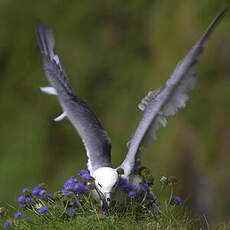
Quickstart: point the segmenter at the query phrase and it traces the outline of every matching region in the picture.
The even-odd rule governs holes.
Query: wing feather
[[[76,97],[67,77],[63,67],[58,56],[55,51],[55,44],[53,36],[51,30],[45,26],[42,22],[38,22],[36,26],[36,34],[43,61],[43,65],[47,78],[53,88],[49,87],[41,88],[44,92],[53,94],[57,95],[60,104],[63,110],[63,114],[54,120],[58,121],[62,119],[67,116],[79,134],[81,138],[86,149],[87,154],[88,158],[88,167],[91,173],[95,170],[100,167],[111,167],[111,159],[110,155],[111,149],[111,144],[110,139],[93,112],[90,109],[86,103],[80,98]]]
[[[196,80],[195,69],[197,65],[199,57],[203,49],[203,45],[218,21],[222,18],[224,14],[227,10],[226,6],[220,11],[208,27],[199,40],[188,53],[183,60],[178,63],[174,71],[166,83],[164,87],[152,92],[145,97],[139,105],[139,107],[143,112],[142,117],[135,132],[134,133],[129,143],[128,151],[125,159],[120,167],[124,169],[125,175],[127,178],[135,169],[135,163],[136,156],[141,146],[148,147],[156,138],[156,132],[161,126],[165,126],[167,122],[166,117],[172,116],[176,113],[179,108],[183,108],[188,98],[188,91],[193,88]]]

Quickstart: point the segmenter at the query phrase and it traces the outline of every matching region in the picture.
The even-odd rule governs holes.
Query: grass
[[[66,218],[62,218],[55,220],[48,215],[44,216],[40,216],[24,212],[25,216],[29,216],[31,218],[30,222],[5,218],[3,219],[7,219],[15,225],[7,229],[26,229],[30,230],[47,229],[65,229],[69,230],[76,229],[130,229],[196,229],[196,225],[191,218],[181,212],[182,207],[169,206],[166,202],[163,207],[161,212],[156,212],[149,215],[143,215],[143,211],[139,212],[138,209],[133,208],[133,210],[122,207],[114,209],[112,209],[105,215],[99,212],[98,213],[99,209],[91,210],[83,215],[76,215],[72,217]]]
[[[4,228],[4,224],[8,222],[10,226],[5,226],[7,229],[30,230],[54,230],[95,229],[110,229],[114,230],[127,229],[155,229],[159,230],[182,229],[200,229],[199,222],[191,218],[188,214],[184,205],[179,197],[174,198],[173,193],[176,182],[174,177],[165,178],[158,185],[154,185],[153,188],[157,196],[157,200],[148,197],[151,186],[134,196],[129,197],[130,188],[134,188],[126,183],[124,192],[125,202],[122,204],[116,204],[110,208],[106,206],[94,202],[90,189],[96,189],[92,186],[93,178],[84,179],[75,177],[72,177],[64,183],[62,192],[58,191],[52,195],[47,192],[47,188],[45,184],[36,185],[32,190],[26,188],[18,198],[19,208],[13,206],[5,203],[4,208],[0,208],[0,226]],[[217,229],[230,229],[227,224]],[[77,185],[78,190],[75,189],[69,185]],[[209,229],[208,222],[205,228]]]

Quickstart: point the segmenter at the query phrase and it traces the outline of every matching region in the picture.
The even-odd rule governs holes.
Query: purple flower
[[[80,182],[79,182],[75,184],[74,189],[75,190],[79,190],[83,188],[85,186]]]
[[[106,201],[104,199],[102,202],[102,208],[103,210],[107,210],[109,208]]]
[[[80,170],[78,175],[81,176],[85,174],[89,174],[88,170]]]
[[[132,197],[136,195],[136,187],[135,185],[130,183],[130,185],[127,180],[128,179],[121,179],[119,182],[120,188],[121,186],[121,191],[128,193],[128,196]]]
[[[144,191],[146,191],[148,187],[148,184],[144,183],[143,185],[142,183],[141,189]]]
[[[33,200],[29,197],[26,197],[25,200],[26,203],[29,203]]]
[[[88,193],[88,189],[85,187],[82,191],[83,194],[87,194]]]
[[[22,191],[23,194],[29,191],[29,189],[28,188],[24,188]]]
[[[18,197],[17,202],[20,203],[24,203],[25,199],[26,198],[22,195]]]
[[[79,174],[78,174],[81,178],[83,180],[89,180],[90,179],[90,175],[88,171],[89,170],[80,170]]]
[[[35,186],[34,189],[35,190],[36,190],[40,189],[41,185],[42,184],[39,184]]]
[[[84,185],[82,183],[81,188],[82,189],[80,189],[82,194],[87,194],[88,192],[88,188]]]
[[[47,196],[48,198],[54,200],[54,199],[52,194],[48,193]]]
[[[47,206],[43,206],[36,211],[40,214],[42,214],[48,211],[48,207]]]
[[[136,186],[133,184],[129,184],[129,189],[132,190],[136,190]]]
[[[76,199],[74,198],[71,199],[71,204],[75,207],[77,207],[79,205]]]
[[[157,198],[151,193],[148,193],[146,197],[149,199],[154,200]]]
[[[5,223],[4,221],[3,227],[6,228],[10,227],[10,222],[6,221]]]
[[[124,178],[120,179],[119,184],[119,185],[123,186],[122,185],[128,184],[128,183],[127,179],[122,179]]]
[[[47,193],[46,190],[42,189],[43,190],[40,190],[38,194],[40,195],[38,196],[43,196]]]
[[[70,192],[69,192],[64,189],[59,190],[66,196],[68,196],[66,197],[70,196]]]
[[[128,193],[129,198],[130,197],[134,197],[136,195],[136,191],[134,190],[130,190]]]
[[[121,188],[122,191],[124,192],[128,192],[129,188],[129,185],[127,179],[120,179],[119,184]]]
[[[176,196],[174,195],[173,194],[172,199],[175,203],[180,205],[183,201],[179,196]]]
[[[27,222],[31,221],[30,220],[30,217],[26,217],[25,220]]]
[[[32,191],[32,195],[38,195],[41,190],[38,188],[34,188]]]
[[[88,191],[87,187],[80,182],[79,182],[75,184],[74,188],[74,192],[77,194],[82,194],[80,193],[87,194],[88,192]]]
[[[67,212],[67,215],[71,217],[75,211],[73,208],[69,208]]]
[[[79,181],[78,180],[75,176],[72,176],[67,180],[72,183]]]
[[[67,190],[72,191],[74,187],[73,186],[72,184],[68,184],[64,185],[65,190]]]
[[[71,177],[66,181],[65,182],[63,185],[64,188],[69,185],[73,185],[74,183],[78,182],[78,179],[73,176]]]
[[[23,214],[19,211],[15,213],[14,218],[17,219]]]
[[[71,185],[73,184],[67,181],[63,184],[63,186],[65,189],[70,185]]]
[[[83,174],[81,177],[82,180],[89,180],[90,179],[90,175],[88,174]]]

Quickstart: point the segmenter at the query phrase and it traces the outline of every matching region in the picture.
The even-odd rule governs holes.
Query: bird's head
[[[100,193],[104,196],[104,198],[107,203],[108,207],[110,207],[111,197],[112,194],[115,190],[118,184],[119,179],[117,171],[115,169],[108,167],[100,167],[102,168],[98,168],[93,174],[94,179],[95,177],[95,184]]]

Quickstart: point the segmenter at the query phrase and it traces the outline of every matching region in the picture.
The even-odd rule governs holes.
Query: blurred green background
[[[201,0],[154,0],[86,0],[82,1],[66,0],[33,1],[25,0],[0,0],[0,7],[0,204],[6,201],[13,203],[23,187],[31,187],[41,182],[45,182],[51,191],[57,190],[67,178],[86,166],[86,154],[80,138],[68,120],[56,124],[52,119],[61,113],[61,109],[55,97],[49,96],[40,92],[39,87],[48,85],[42,66],[41,58],[35,35],[35,19],[41,19],[52,28],[56,39],[57,49],[76,94],[85,99],[101,121],[112,140],[112,159],[115,167],[124,159],[126,151],[126,143],[135,129],[142,114],[136,106],[149,90],[155,89],[164,84],[172,72],[176,64],[189,50],[214,17],[223,1]],[[143,164],[151,168],[153,175],[158,179],[163,175],[177,175],[180,181],[177,193],[187,200],[193,213],[206,212],[212,219],[219,220],[229,219],[230,213],[230,171],[229,167],[230,157],[230,28],[230,11],[218,26],[205,46],[205,51],[201,58],[197,71],[199,78],[195,88],[190,93],[190,98],[185,109],[179,111],[174,117],[169,119],[167,127],[158,131],[158,140],[148,149],[144,150]]]

